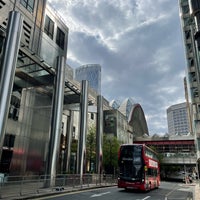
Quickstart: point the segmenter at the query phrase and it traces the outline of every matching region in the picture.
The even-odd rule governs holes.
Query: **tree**
[[[79,140],[73,139],[72,140],[71,148],[70,163],[70,173],[76,173],[76,167],[77,155],[78,141]]]
[[[89,165],[89,172],[92,172],[94,169],[94,165],[96,158],[95,148],[96,146],[96,127],[93,125],[89,127],[89,129],[86,139],[86,163],[90,164]]]
[[[105,135],[104,134],[103,145],[103,164],[105,172],[110,174],[114,174],[118,166],[118,152],[119,150],[120,144],[116,137],[112,136],[113,137],[109,137]]]

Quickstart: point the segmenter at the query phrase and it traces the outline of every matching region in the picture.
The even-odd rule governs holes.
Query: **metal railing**
[[[33,176],[14,176],[0,177],[0,199],[10,198],[15,197],[21,197],[29,195],[36,195],[54,192],[65,191],[71,191],[94,187],[107,186],[111,185],[109,186],[116,185],[117,183],[117,177],[116,177],[112,175],[101,175],[101,176],[97,174],[84,174],[81,178],[79,174],[59,174],[55,176],[57,177],[52,177],[47,175]],[[55,186],[51,186],[51,183],[53,179],[54,185]]]

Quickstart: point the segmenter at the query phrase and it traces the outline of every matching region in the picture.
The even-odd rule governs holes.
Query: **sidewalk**
[[[196,182],[194,190],[194,200],[200,200],[200,182]]]
[[[186,184],[182,184],[183,187],[193,187],[193,200],[200,200],[200,181],[196,180],[192,183]]]

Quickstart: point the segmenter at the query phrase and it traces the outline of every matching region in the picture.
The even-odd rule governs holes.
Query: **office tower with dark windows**
[[[75,80],[79,81],[86,80],[89,82],[89,87],[93,89],[98,93],[96,94],[101,94],[101,66],[98,64],[85,64],[87,65],[83,65],[75,69]]]
[[[200,66],[200,30],[200,1],[198,0],[179,0],[180,14],[182,28],[183,36],[183,40],[185,47],[186,60],[187,70],[187,81],[188,93],[190,101],[192,105],[193,132],[195,137],[197,150],[197,157],[199,161],[200,155],[200,70],[199,72]],[[199,167],[200,165],[200,160],[199,162]]]

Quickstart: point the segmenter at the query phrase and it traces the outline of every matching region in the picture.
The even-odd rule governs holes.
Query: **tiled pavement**
[[[195,187],[194,196],[194,200],[200,200],[200,182],[196,182]]]

